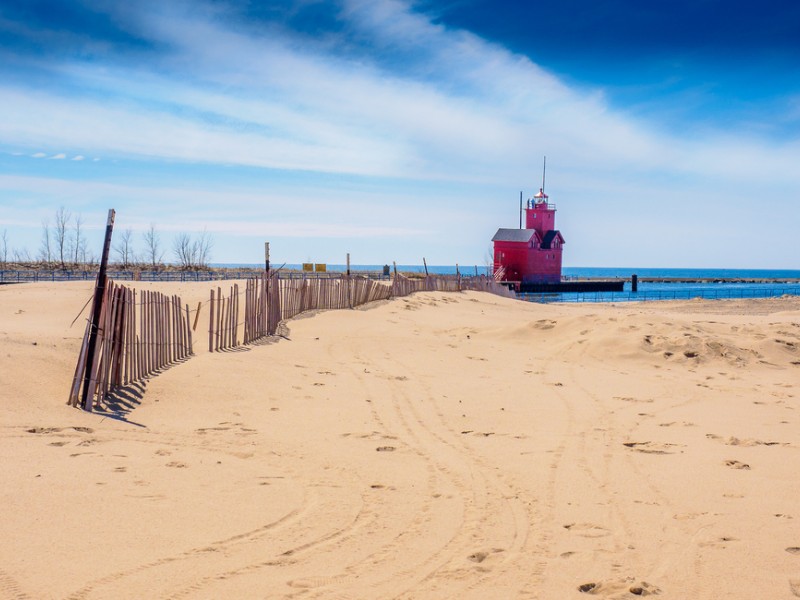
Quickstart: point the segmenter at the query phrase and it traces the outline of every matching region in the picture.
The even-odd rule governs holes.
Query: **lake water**
[[[540,302],[612,302],[704,298],[709,299],[774,297],[784,295],[800,295],[800,283],[780,283],[779,280],[800,279],[800,270],[779,270],[644,268],[563,267],[563,275],[567,277],[586,278],[626,279],[624,292],[549,294],[528,294],[524,299]],[[732,279],[770,280],[765,283],[648,283],[640,281],[637,294],[631,293],[630,276],[635,273],[641,278]],[[456,265],[428,265],[429,274],[448,275],[456,273]],[[478,266],[460,266],[461,275],[488,274],[488,267]],[[351,265],[351,272],[368,271],[382,271],[385,265]],[[424,265],[397,265],[398,271],[424,273]],[[238,268],[258,268],[262,265],[246,264],[212,265]],[[328,271],[344,271],[347,266],[336,264],[327,264]],[[285,264],[283,268],[300,270],[302,264]]]

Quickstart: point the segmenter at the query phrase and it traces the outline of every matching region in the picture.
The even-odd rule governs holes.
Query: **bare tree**
[[[145,247],[144,254],[144,259],[151,264],[152,268],[156,269],[163,260],[163,251],[161,248],[160,234],[156,230],[154,224],[151,224],[149,229],[143,233]]]
[[[51,263],[53,258],[51,239],[51,233],[48,220],[43,218],[42,225],[42,236],[39,254],[39,259],[47,263]]]
[[[7,231],[5,228],[0,238],[0,264],[5,265],[8,261],[8,236]]]
[[[210,260],[211,253],[214,243],[213,236],[204,228],[195,243],[196,249],[196,266],[200,267],[207,268]]]
[[[129,228],[122,232],[118,238],[118,241],[114,249],[119,261],[123,268],[127,269],[134,260],[133,239],[133,231]]]
[[[84,243],[81,255],[81,261],[87,268],[91,268],[95,266],[99,265],[99,260],[96,254],[88,249],[88,243]]]
[[[494,247],[489,245],[484,256],[484,261],[487,273],[487,275],[492,276],[494,272],[494,262],[495,264],[494,255]]]
[[[30,254],[28,250],[24,248],[20,249],[15,248],[13,251],[13,259],[15,263],[30,263],[32,262]]]
[[[57,253],[61,264],[62,269],[65,268],[65,257],[67,250],[70,214],[62,205],[56,212],[54,231],[53,234]]]
[[[80,214],[77,214],[74,219],[73,236],[71,243],[71,247],[74,253],[74,262],[77,266],[81,261],[81,255],[86,253],[86,241],[82,235],[82,227],[84,222]]]
[[[76,263],[83,264],[88,264],[89,260],[88,240],[86,237],[82,237],[79,242],[78,249],[76,256],[79,260],[76,261]]]
[[[181,233],[174,238],[173,243],[173,253],[179,265],[185,269],[195,267],[197,248],[197,243],[192,241],[191,236],[185,233]]]

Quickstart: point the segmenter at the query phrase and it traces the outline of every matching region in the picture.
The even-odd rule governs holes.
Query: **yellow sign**
[[[315,271],[318,272],[325,272],[327,271],[326,264],[321,264],[317,263],[315,266]]]
[[[313,263],[303,263],[302,266],[302,270],[305,272],[312,272],[314,267]]]

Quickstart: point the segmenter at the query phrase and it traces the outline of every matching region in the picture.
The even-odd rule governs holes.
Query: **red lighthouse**
[[[525,209],[525,228],[515,229],[500,228],[492,239],[494,247],[494,270],[495,278],[513,284],[516,289],[527,284],[546,284],[559,283],[561,279],[562,255],[564,239],[560,232],[555,229],[555,205],[550,203],[548,195],[540,188],[539,192],[527,201]]]

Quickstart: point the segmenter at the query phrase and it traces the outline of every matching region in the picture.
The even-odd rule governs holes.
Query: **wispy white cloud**
[[[368,50],[356,59],[299,48],[288,33],[261,36],[218,19],[212,9],[189,11],[184,3],[150,4],[138,13],[125,12],[137,33],[172,49],[150,72],[139,66],[108,71],[85,64],[64,65],[63,72],[103,93],[102,97],[83,95],[64,105],[59,95],[3,88],[0,100],[9,109],[0,119],[0,132],[6,139],[52,146],[61,144],[122,155],[381,176],[493,181],[522,178],[530,169],[532,159],[546,153],[563,157],[565,162],[599,171],[623,165],[628,172],[673,171],[700,177],[741,178],[744,163],[772,177],[797,182],[791,168],[800,158],[798,144],[770,145],[754,140],[721,133],[698,140],[677,133],[665,134],[607,107],[602,94],[573,90],[530,61],[463,31],[449,31],[396,0],[347,1],[341,15],[358,35],[376,47],[408,54],[413,62],[398,72],[370,58]]]
[[[50,157],[51,160],[62,160],[66,159],[66,154],[62,153],[58,153]]]
[[[77,161],[82,161],[86,158],[82,155],[76,155],[70,160]]]

